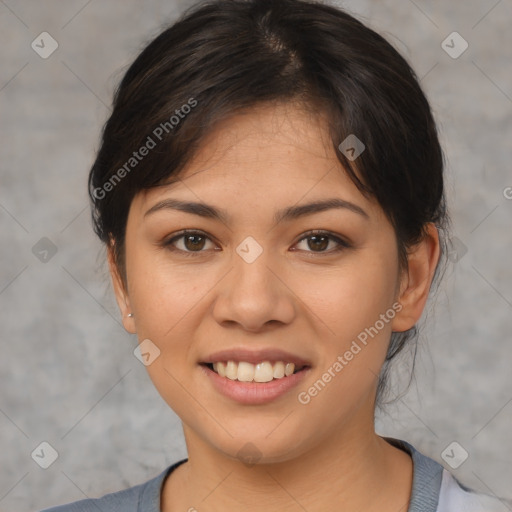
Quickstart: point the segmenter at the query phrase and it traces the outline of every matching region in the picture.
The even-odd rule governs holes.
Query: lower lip
[[[249,382],[243,382],[222,377],[206,366],[200,365],[202,369],[211,381],[215,389],[222,394],[235,401],[242,404],[249,404],[253,405],[264,404],[272,401],[285,394],[301,382],[309,371],[311,367],[307,367],[300,371],[289,376],[263,383]]]

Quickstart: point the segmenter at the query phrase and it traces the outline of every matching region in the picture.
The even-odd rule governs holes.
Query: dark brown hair
[[[328,120],[331,140],[341,164],[361,192],[376,199],[394,227],[397,238],[400,270],[407,268],[407,249],[422,239],[427,223],[432,222],[439,228],[443,257],[447,238],[443,235],[449,224],[443,188],[443,155],[431,109],[414,72],[404,58],[381,36],[344,11],[328,5],[305,0],[213,0],[197,4],[147,45],[126,72],[115,93],[112,112],[103,129],[101,145],[89,176],[89,188],[95,232],[106,245],[113,244],[115,260],[125,280],[124,240],[128,211],[134,196],[142,190],[157,186],[177,177],[216,122],[242,110],[263,102],[293,102],[325,115]],[[379,383],[378,398],[382,396],[389,363],[408,341],[417,337],[417,326],[405,332],[394,332]],[[338,147],[352,133],[365,144],[365,151],[352,161]]]

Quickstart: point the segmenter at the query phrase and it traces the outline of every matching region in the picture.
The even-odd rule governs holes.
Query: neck
[[[235,510],[277,512],[303,510],[310,512],[346,509],[384,512],[388,510],[407,510],[412,484],[412,460],[406,453],[394,447],[377,435],[372,428],[366,431],[359,429],[342,433],[320,446],[316,446],[297,457],[283,462],[248,465],[238,460],[227,457],[185,429],[189,458],[188,462],[178,467],[167,481],[162,494],[162,511],[179,510],[207,510],[211,512]]]

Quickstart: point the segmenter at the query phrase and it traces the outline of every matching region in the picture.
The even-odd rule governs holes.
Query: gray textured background
[[[139,49],[191,2],[179,1],[27,1],[0,0],[0,143],[0,227],[1,231],[0,298],[1,339],[0,378],[0,510],[24,512],[114,491],[149,479],[186,454],[179,421],[156,392],[142,364],[132,355],[137,340],[122,329],[104,265],[104,253],[91,229],[86,192],[86,178],[110,104],[114,86]],[[468,451],[470,457],[453,473],[472,488],[512,498],[512,384],[511,380],[512,274],[512,198],[511,148],[512,132],[512,0],[478,0],[451,2],[419,0],[349,1],[342,4],[389,39],[413,65],[434,108],[447,160],[447,187],[457,249],[436,298],[429,303],[428,326],[422,333],[415,380],[408,393],[377,419],[378,432],[407,440],[448,468],[440,454],[454,440]],[[459,58],[449,57],[440,44],[452,31],[458,31],[470,46]],[[31,47],[31,42],[45,30],[60,44],[50,58],[42,59]],[[30,456],[43,440],[58,451],[58,459],[45,471]],[[42,259],[43,236],[52,241],[57,251]]]

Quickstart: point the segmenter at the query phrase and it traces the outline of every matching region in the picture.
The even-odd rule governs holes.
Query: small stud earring
[[[133,314],[131,313],[130,312],[127,316],[131,318],[132,316],[133,318]]]

